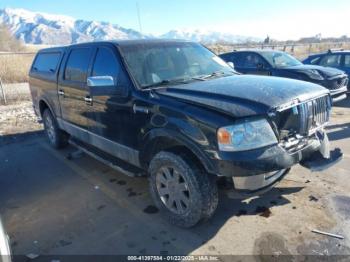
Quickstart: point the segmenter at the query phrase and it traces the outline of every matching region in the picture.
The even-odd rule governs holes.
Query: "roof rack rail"
[[[344,51],[344,49],[342,48],[331,48],[333,49],[329,49],[328,52],[329,53],[331,53],[337,51]]]

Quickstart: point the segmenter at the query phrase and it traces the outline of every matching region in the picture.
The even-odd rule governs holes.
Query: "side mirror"
[[[91,97],[92,96],[104,96],[113,95],[117,94],[117,89],[116,84],[113,77],[111,76],[95,76],[91,77],[87,77],[87,85],[89,89]]]
[[[115,86],[114,80],[112,76],[94,76],[92,77],[88,77],[87,79],[87,83],[88,87],[92,87],[111,86]]]
[[[234,63],[232,62],[227,62],[228,65],[233,69],[234,69]]]

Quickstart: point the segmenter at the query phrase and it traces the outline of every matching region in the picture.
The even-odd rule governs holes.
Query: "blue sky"
[[[136,1],[140,8],[143,33],[161,34],[173,29],[194,29],[224,31],[236,34],[263,37],[268,34],[277,39],[295,39],[320,33],[324,36],[339,36],[345,34],[350,35],[349,19],[350,9],[350,0],[290,0],[286,1],[260,0],[171,0],[100,0],[96,1],[78,0],[60,0],[56,1],[40,0],[0,0],[0,7],[24,8],[29,10],[57,14],[68,15],[76,18],[112,22],[128,28],[139,30],[136,9]]]

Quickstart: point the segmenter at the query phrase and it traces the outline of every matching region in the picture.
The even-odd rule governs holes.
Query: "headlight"
[[[316,80],[324,80],[323,76],[316,70],[308,70],[303,72],[310,78]]]
[[[232,152],[237,151],[243,151],[262,147],[278,143],[277,142],[277,139],[270,125],[266,119],[258,119],[256,120],[248,120],[240,121],[233,125],[224,127],[218,129],[217,134],[218,143],[220,151],[228,151]]]

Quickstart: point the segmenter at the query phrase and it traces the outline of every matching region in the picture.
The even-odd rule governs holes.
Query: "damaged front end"
[[[329,144],[327,135],[324,129],[329,122],[331,107],[331,98],[329,94],[327,94],[303,101],[295,100],[289,103],[279,106],[269,113],[276,133],[279,139],[279,145],[289,153],[295,153],[306,148],[306,147],[311,146],[316,147],[325,159],[329,158]]]

